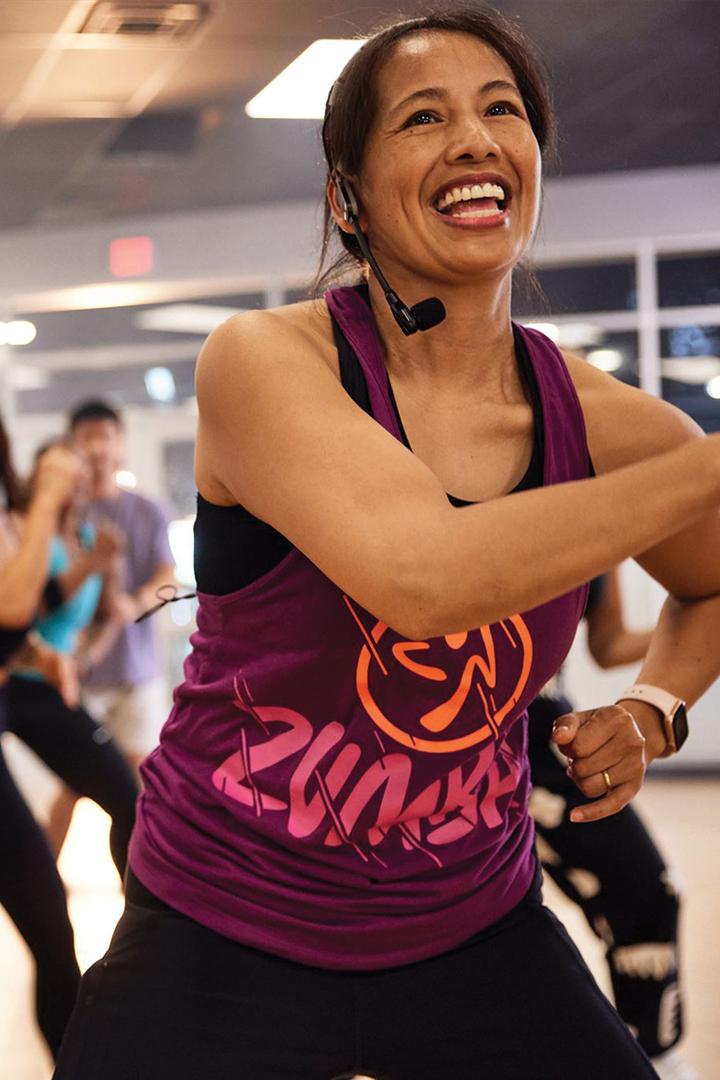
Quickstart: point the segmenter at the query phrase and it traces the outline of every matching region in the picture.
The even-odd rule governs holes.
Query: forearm
[[[114,645],[123,629],[124,624],[122,620],[111,616],[107,616],[100,619],[93,628],[92,632],[85,647],[82,651],[79,658],[81,673],[83,677],[88,675],[95,667],[102,662]]]
[[[83,551],[78,555],[69,568],[56,576],[58,584],[65,599],[71,598],[88,577],[98,570],[97,562],[91,551]]]
[[[596,642],[591,646],[591,654],[594,659],[603,670],[635,663],[643,659],[650,645],[653,635],[653,631],[635,631],[627,630],[615,636],[611,640]]]
[[[720,675],[720,595],[699,601],[684,602],[670,596],[665,603],[644,662],[635,682],[657,686],[684,700],[690,707],[698,700]],[[634,715],[647,740],[651,758],[659,755],[664,747],[664,738],[661,734],[657,710],[634,701],[623,703]]]
[[[25,521],[20,548],[5,563],[0,571],[0,626],[20,627],[30,622],[35,614],[47,576],[48,558],[51,541],[57,527],[58,507],[56,500],[44,496],[33,499]]]
[[[522,610],[531,609],[567,592],[630,557],[646,550],[714,510],[720,501],[720,469],[718,449],[709,439],[689,442],[675,450],[595,478],[515,494],[487,503],[459,509],[448,507],[435,528],[418,537],[416,549],[431,585],[419,590],[415,616],[427,636],[438,636],[493,622]]]

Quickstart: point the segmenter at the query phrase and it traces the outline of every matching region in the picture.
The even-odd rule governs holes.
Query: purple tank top
[[[533,827],[528,814],[527,705],[559,668],[571,644],[584,607],[586,587],[492,625],[418,642],[405,639],[346,594],[295,548],[276,567],[252,584],[224,596],[201,594],[191,652],[158,748],[146,759],[130,858],[135,875],[162,901],[217,932],[252,947],[317,967],[362,970],[404,965],[449,950],[504,916],[527,894],[534,877]],[[539,386],[545,433],[544,484],[554,484],[589,476],[589,459],[580,404],[560,352],[542,333],[521,327]],[[356,290],[342,287],[326,294],[327,304],[357,354],[366,377],[374,419],[399,439],[381,344],[370,309]]]

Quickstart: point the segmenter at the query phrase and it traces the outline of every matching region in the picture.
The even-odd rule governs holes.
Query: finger
[[[588,715],[588,719],[580,727],[572,743],[570,756],[574,758],[586,758],[600,750],[618,736],[625,737],[632,733],[639,733],[637,728],[630,716],[624,708],[617,706],[606,706],[594,710]]]
[[[576,711],[557,718],[553,723],[552,736],[552,740],[559,746],[566,747],[574,740],[581,726],[588,720],[592,712],[582,711]]]
[[[582,793],[588,798],[597,799],[606,795],[608,791],[628,782],[636,782],[641,783],[645,770],[644,762],[640,759],[626,758],[614,765],[598,772],[589,777],[579,780],[574,774],[573,770],[569,768],[567,773]]]
[[[609,769],[626,759],[645,760],[645,740],[638,730],[632,730],[616,736],[604,744],[596,751],[586,756],[578,754],[573,760],[573,781],[583,780],[600,773],[605,769]]]
[[[600,820],[611,816],[617,813],[627,805],[638,791],[640,786],[638,782],[631,783],[627,782],[612,789],[605,797],[581,807],[574,808],[570,814],[570,821],[577,823],[585,823]]]

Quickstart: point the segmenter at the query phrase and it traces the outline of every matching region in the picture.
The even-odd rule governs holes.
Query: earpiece
[[[357,201],[353,190],[349,182],[339,174],[335,173],[334,178],[336,192],[345,223],[352,224],[358,221],[359,217],[359,211]]]
[[[417,303],[411,309],[403,302],[389,285],[370,250],[364,233],[359,222],[359,208],[355,194],[349,181],[336,171],[333,176],[337,198],[345,222],[351,226],[363,255],[382,288],[387,302],[397,323],[406,336],[429,329],[439,324],[446,316],[444,305],[437,297],[431,297]]]

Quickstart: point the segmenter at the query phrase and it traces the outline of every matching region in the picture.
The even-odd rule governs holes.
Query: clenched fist
[[[571,821],[582,822],[598,820],[615,814],[631,801],[642,785],[647,764],[645,738],[632,714],[621,705],[616,704],[585,711],[577,711],[558,718],[554,723],[552,740],[569,760],[568,774],[582,792],[595,803],[572,810]]]

